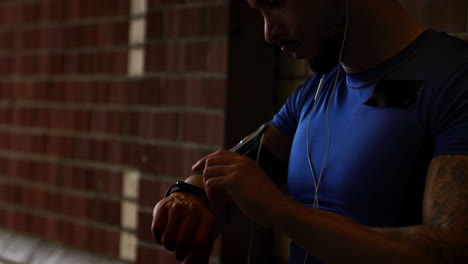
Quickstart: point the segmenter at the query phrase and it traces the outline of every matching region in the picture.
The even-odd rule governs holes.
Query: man
[[[193,165],[193,170],[203,173],[189,177],[186,182],[204,189],[209,197],[210,208],[199,193],[177,188],[155,206],[152,228],[155,239],[186,263],[207,263],[214,237],[224,226],[240,216],[245,216],[259,224],[275,228],[292,239],[289,263],[468,263],[468,49],[465,43],[422,26],[406,15],[396,0],[248,0],[248,4],[263,14],[265,25],[265,38],[268,43],[279,44],[283,52],[292,53],[297,59],[303,59],[318,73],[298,88],[271,122],[261,139],[262,147],[272,153],[278,163],[289,164],[287,184],[291,198],[282,193],[253,159],[226,151],[218,151],[203,158]]]

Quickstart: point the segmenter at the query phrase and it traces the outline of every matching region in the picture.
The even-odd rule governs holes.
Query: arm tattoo
[[[447,155],[441,157],[440,166],[436,173],[435,183],[438,187],[434,189],[431,195],[432,204],[431,205],[432,215],[430,223],[434,226],[449,230],[453,228],[452,225],[464,219],[467,221],[468,207],[468,167],[466,159],[465,160],[457,159],[453,156]]]
[[[401,228],[393,228],[382,231],[389,239],[401,242],[405,242],[420,250],[433,259],[438,263],[468,263],[468,157],[461,155],[443,155],[435,158],[436,165],[434,170],[429,172],[430,178],[429,188],[425,197],[428,206],[426,206],[427,214],[425,225],[415,227]]]

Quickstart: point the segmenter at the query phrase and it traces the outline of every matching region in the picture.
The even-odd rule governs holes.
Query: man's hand
[[[214,216],[201,199],[191,194],[176,192],[158,202],[153,211],[153,219],[151,229],[156,242],[163,245],[167,250],[174,251],[177,259],[185,264],[194,264],[207,263],[212,250],[215,237],[215,233]]]
[[[242,212],[248,217],[259,224],[269,226],[271,211],[274,210],[279,200],[286,198],[281,192],[256,163],[250,158],[234,153],[223,150],[211,154],[198,161],[191,169],[195,171],[203,171],[203,178],[206,191],[210,202],[222,201],[227,199],[233,201]]]

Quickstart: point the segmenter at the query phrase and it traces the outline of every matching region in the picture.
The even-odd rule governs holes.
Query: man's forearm
[[[272,216],[273,219],[272,226],[285,234],[302,247],[306,249],[310,254],[322,259],[327,263],[429,263],[435,263],[432,259],[423,253],[419,248],[415,247],[408,243],[397,241],[390,239],[383,233],[358,224],[349,219],[332,213],[310,208],[286,198],[278,205],[280,205]]]
[[[396,228],[383,228],[373,229],[383,234],[388,238],[399,243],[407,243],[418,249],[437,263],[468,263],[468,241],[463,232],[449,232],[438,227],[421,225],[422,226],[415,226]]]

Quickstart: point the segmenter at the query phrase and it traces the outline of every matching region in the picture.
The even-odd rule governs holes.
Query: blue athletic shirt
[[[395,227],[422,224],[422,199],[428,164],[433,157],[442,154],[468,154],[468,45],[463,41],[433,30],[427,30],[405,49],[379,66],[359,74],[346,74],[340,66],[327,75],[316,74],[296,89],[270,123],[292,140],[288,171],[288,189],[293,199],[313,208],[314,194],[314,184],[307,156],[307,147],[309,149],[315,175],[318,179],[323,165],[323,172],[318,192],[318,208],[347,217],[363,225],[374,227]],[[290,253],[290,264],[303,263],[305,251],[292,242]],[[313,100],[319,81],[324,76],[324,90],[313,106]],[[330,131],[330,148],[327,147],[328,139],[326,114],[328,101],[328,119]],[[337,71],[339,75],[336,90],[332,93]],[[305,144],[307,128],[309,132],[309,145]],[[321,263],[316,259],[309,257],[309,263]],[[327,148],[329,152],[324,164]],[[308,129],[309,116],[311,121]]]

